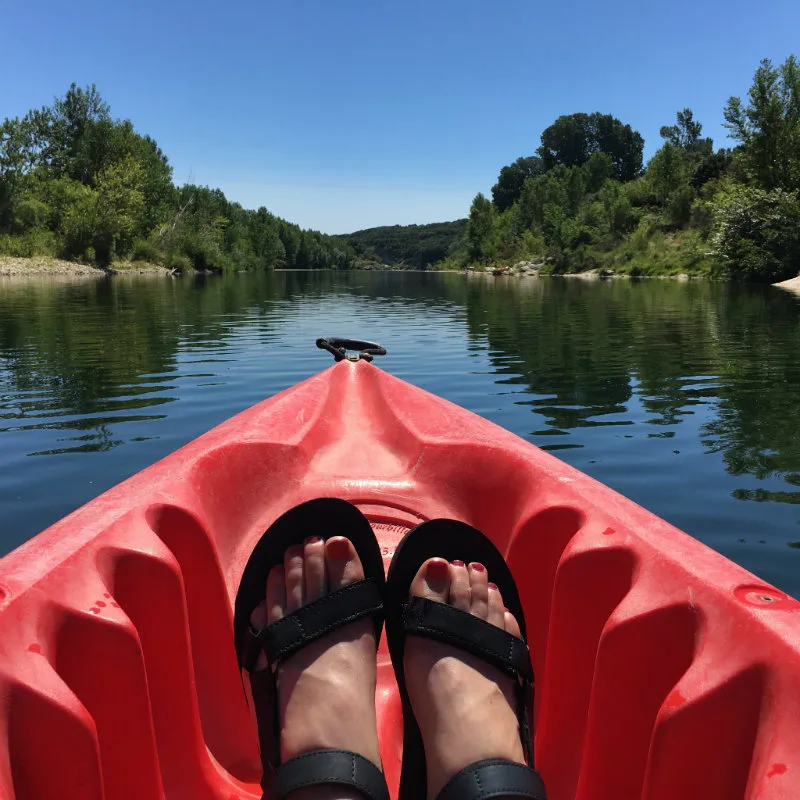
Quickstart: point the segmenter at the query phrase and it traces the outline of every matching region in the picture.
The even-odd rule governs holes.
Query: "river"
[[[81,504],[237,412],[327,366],[331,357],[313,346],[317,335],[346,334],[378,340],[390,350],[380,367],[494,421],[625,494],[787,592],[800,598],[800,298],[773,288],[698,282],[487,278],[438,273],[278,272],[180,280],[126,277],[98,280],[0,279],[0,554],[8,551]]]

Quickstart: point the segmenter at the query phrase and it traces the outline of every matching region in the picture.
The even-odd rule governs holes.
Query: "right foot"
[[[467,766],[484,759],[501,758],[525,764],[515,704],[513,679],[495,667],[468,653],[441,642],[409,636],[405,642],[404,665],[407,691],[422,735],[427,765],[428,797],[434,799],[451,778]],[[410,594],[451,605],[482,619],[516,636],[520,635],[519,625],[513,615],[505,609],[500,591],[491,583],[484,565],[434,558],[423,563],[411,585]]]

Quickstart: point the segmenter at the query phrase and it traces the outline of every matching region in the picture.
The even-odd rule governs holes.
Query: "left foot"
[[[309,751],[320,749],[348,750],[360,754],[381,768],[375,705],[377,644],[372,619],[361,619],[329,633],[298,651],[278,666],[278,705],[281,724],[280,740],[281,758],[283,762]],[[254,629],[259,630],[327,594],[364,579],[363,567],[352,543],[344,537],[334,537],[326,541],[312,536],[301,545],[286,549],[283,565],[274,567],[268,577],[265,600],[252,613],[250,620]],[[292,798],[329,796],[326,789],[316,789],[293,793]],[[261,653],[255,670],[267,668],[266,655]],[[338,797],[351,796],[340,791]],[[270,719],[261,724],[273,724]]]

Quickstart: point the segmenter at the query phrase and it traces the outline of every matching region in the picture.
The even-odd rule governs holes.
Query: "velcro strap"
[[[492,798],[526,798],[530,800],[546,800],[545,787],[538,773],[528,766],[503,759],[488,759],[471,765],[454,776],[438,794],[436,800],[488,800]]]
[[[240,662],[243,668],[249,672],[253,672],[255,668],[258,658],[263,648],[260,633],[249,625],[245,633]]]
[[[316,750],[293,758],[278,767],[274,773],[271,797],[280,800],[295,791],[302,788],[321,785],[336,785],[350,787],[358,791],[370,800],[389,800],[389,793],[383,773],[370,761],[357,753],[341,750]]]
[[[372,579],[368,578],[331,593],[299,609],[265,628],[259,635],[271,664],[284,660],[303,647],[328,633],[363,617],[381,618],[383,611],[382,598],[377,584]]]
[[[468,652],[497,667],[513,677],[521,677],[528,681],[533,682],[533,672],[528,645],[520,638],[512,635],[494,625],[449,605],[424,598],[415,597],[403,604],[404,631],[408,634],[416,635],[441,641]]]

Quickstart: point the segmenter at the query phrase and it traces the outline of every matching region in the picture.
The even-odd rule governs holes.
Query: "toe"
[[[250,626],[256,631],[260,631],[267,626],[268,622],[267,606],[266,601],[262,601],[253,611],[250,616]]]
[[[521,637],[521,631],[518,623],[515,617],[506,608],[504,611],[504,626],[506,631],[512,635],[517,637]]]
[[[488,583],[488,575],[485,566],[479,563],[474,562],[469,564],[470,589],[471,599],[470,613],[484,620],[488,618],[488,596],[489,592]]]
[[[470,612],[470,582],[469,573],[467,568],[463,561],[455,560],[450,563],[450,581],[449,600],[450,604],[462,611]]]
[[[310,603],[322,597],[326,592],[325,544],[321,537],[310,537],[304,541],[304,603]]]
[[[286,584],[284,567],[279,565],[272,568],[268,576],[266,594],[266,624],[272,624],[285,616],[286,612]]]
[[[440,558],[434,558],[426,560],[416,574],[410,586],[410,595],[445,603],[448,602],[450,582],[450,565],[447,560]]]
[[[267,626],[268,622],[267,605],[266,601],[262,601],[254,610],[250,616],[250,625],[256,631],[261,631]],[[255,672],[260,671],[266,668],[268,664],[266,655],[263,649],[259,651],[256,662],[253,668]]]
[[[352,543],[346,537],[333,537],[325,542],[325,558],[327,582],[329,591],[334,591],[364,578],[364,571],[359,557]]]
[[[287,549],[284,555],[284,563],[286,594],[286,613],[292,613],[303,605],[303,583],[304,567],[303,546],[292,546]]]
[[[497,586],[494,583],[488,582],[488,612],[487,621],[492,624],[502,629],[505,627],[504,618],[504,607],[501,594]]]

